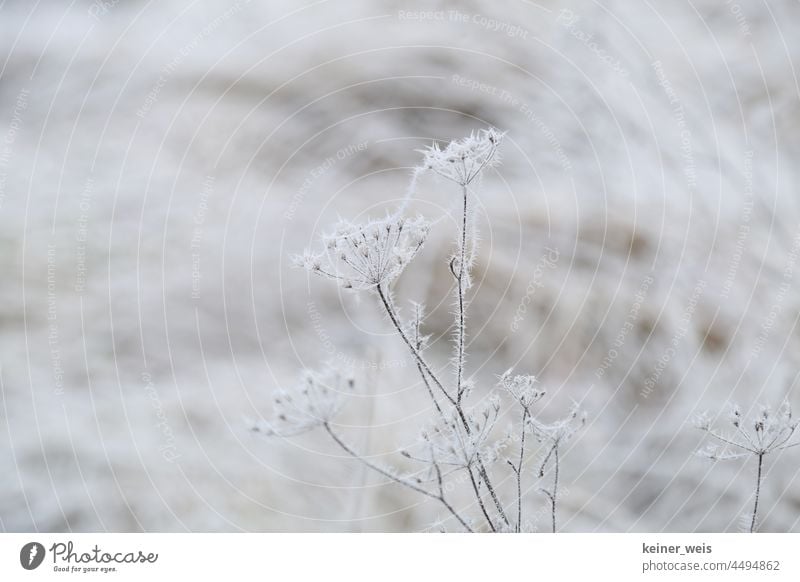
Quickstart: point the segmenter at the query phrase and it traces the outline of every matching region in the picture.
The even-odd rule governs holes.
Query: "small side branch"
[[[517,508],[518,510],[516,532],[521,532],[522,524],[522,470],[524,461],[525,449],[526,427],[526,423],[529,412],[527,408],[523,408],[523,412],[521,428],[520,443],[520,452],[517,466],[508,461],[515,473],[517,484]]]
[[[553,480],[552,491],[542,488],[540,491],[547,496],[550,501],[551,509],[551,529],[552,533],[556,533],[557,529],[557,507],[559,479],[559,444],[556,440],[552,446],[541,465],[539,473],[540,478],[544,476],[547,463],[552,457],[553,461]]]
[[[384,469],[368,460],[359,454],[343,441],[339,435],[332,429],[329,423],[323,423],[325,429],[337,445],[352,457],[376,472],[396,483],[400,484],[420,494],[438,501],[450,512],[468,532],[474,533],[474,531],[458,512],[456,512],[449,502],[445,499],[443,490],[441,472],[436,465],[439,488],[439,493],[437,494],[430,491],[407,480],[401,478]]]
[[[377,286],[377,291],[383,306],[395,329],[411,352],[417,363],[427,374],[442,393],[451,404],[455,404],[455,401],[446,390],[441,382],[433,372],[418,350],[407,336],[400,323],[385,292],[381,286]]]

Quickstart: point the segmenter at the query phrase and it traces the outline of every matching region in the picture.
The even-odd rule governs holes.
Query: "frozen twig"
[[[560,462],[560,447],[572,438],[579,429],[585,425],[586,417],[576,403],[567,416],[551,424],[544,424],[533,418],[529,422],[532,431],[537,440],[546,446],[547,452],[540,466],[539,473],[540,478],[544,477],[548,464],[552,458],[553,472],[552,489],[541,488],[541,492],[549,498],[551,506],[552,533],[557,533],[557,520]]]

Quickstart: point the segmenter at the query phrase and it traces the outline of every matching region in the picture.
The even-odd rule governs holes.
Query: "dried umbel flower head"
[[[536,388],[538,381],[534,375],[512,375],[512,370],[510,369],[499,377],[499,385],[517,401],[524,410],[529,410],[531,406],[545,395],[545,392]]]
[[[324,237],[325,250],[317,254],[308,251],[296,259],[297,264],[316,274],[339,281],[343,288],[357,290],[374,290],[379,286],[386,285],[395,280],[421,249],[429,233],[430,223],[421,217],[410,219],[395,215],[391,215],[381,220],[369,220],[361,225],[344,220],[338,223],[333,232]]]
[[[464,410],[464,420],[454,409],[444,416],[435,424],[421,433],[420,443],[410,451],[404,451],[404,456],[423,462],[465,469],[473,466],[480,456],[486,460],[493,460],[495,453],[488,444],[490,436],[497,422],[501,403],[496,397],[490,396],[481,407],[468,412]],[[465,422],[469,427],[468,431],[465,426]]]
[[[739,407],[734,404],[728,417],[732,428],[731,433],[724,433],[713,430],[709,416],[705,413],[697,417],[694,424],[697,428],[707,433],[723,446],[710,444],[698,452],[699,455],[715,460],[723,460],[739,458],[751,455],[761,456],[800,444],[800,440],[793,440],[797,433],[799,421],[794,418],[790,405],[786,402],[774,413],[768,406],[762,406],[758,414],[749,421],[744,418]]]
[[[573,403],[569,413],[565,417],[550,424],[544,424],[534,418],[529,419],[530,428],[538,442],[547,443],[557,446],[570,440],[573,435],[585,425],[587,417],[586,412],[581,410],[577,403]]]
[[[289,437],[303,433],[332,421],[340,409],[345,395],[354,389],[354,380],[349,371],[330,365],[319,371],[305,370],[297,384],[290,389],[280,389],[274,397],[273,406],[274,414],[272,419],[254,426],[254,430],[273,436]]]
[[[469,137],[451,142],[442,150],[437,143],[421,151],[424,155],[423,169],[429,170],[460,185],[465,186],[471,183],[481,172],[484,168],[496,166],[500,163],[498,148],[504,134],[493,128],[471,133]]]
[[[738,406],[733,405],[729,418],[732,430],[726,433],[715,431],[707,414],[702,414],[696,421],[696,427],[708,434],[720,444],[708,444],[705,449],[698,450],[697,454],[715,461],[753,457],[757,459],[756,480],[754,490],[754,500],[749,529],[751,533],[757,531],[759,501],[763,476],[764,457],[771,453],[800,445],[800,441],[796,437],[798,422],[793,416],[790,405],[786,402],[774,413],[766,406],[762,406],[759,413],[749,420],[745,419]]]
[[[550,424],[545,424],[532,417],[527,421],[533,435],[544,447],[546,452],[539,468],[538,474],[540,478],[544,477],[548,464],[552,463],[554,467],[552,484],[550,488],[543,488],[539,490],[549,498],[551,506],[551,529],[554,534],[557,530],[557,509],[559,490],[559,473],[561,446],[570,440],[575,433],[585,425],[587,414],[580,409],[578,404],[574,403],[567,416]]]

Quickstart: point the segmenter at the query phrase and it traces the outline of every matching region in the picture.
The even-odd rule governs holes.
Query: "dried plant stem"
[[[440,416],[442,416],[443,412],[435,395],[434,394],[429,382],[427,376],[418,361],[417,364],[417,368],[420,375],[428,393],[436,409]]]
[[[552,533],[556,533],[557,529],[557,500],[559,480],[559,457],[558,446],[559,444],[556,440],[546,456],[540,468],[540,477],[544,475],[545,467],[552,456],[553,460],[554,469],[553,488],[551,492],[546,489],[540,489],[549,499],[551,506],[551,527]]]
[[[469,212],[468,199],[468,188],[466,184],[461,184],[463,204],[462,220],[459,247],[459,257],[458,274],[451,268],[456,279],[458,300],[456,341],[457,345],[456,368],[456,397],[453,403],[458,413],[466,432],[470,434],[471,430],[462,407],[462,400],[464,393],[464,371],[466,335],[465,274],[468,278],[469,268],[466,257],[468,216]],[[476,454],[479,473],[489,492],[496,509],[506,525],[510,525],[509,521],[492,484],[480,454]],[[476,487],[475,493],[480,498],[479,491]]]
[[[553,490],[551,499],[552,503],[552,533],[556,533],[557,527],[556,518],[557,520],[557,500],[558,490],[559,468],[559,458],[558,445],[554,449],[554,473]]]
[[[425,372],[455,408],[467,434],[471,433],[468,421],[460,403],[449,394],[420,353],[408,337],[401,326],[390,301],[382,287],[378,286],[377,291],[386,312],[396,330],[415,358],[419,367]],[[498,512],[508,526],[509,521],[488,476],[485,466],[479,453],[477,459],[479,474],[487,488]],[[497,531],[484,506],[477,483],[470,468],[469,472],[474,491],[483,512],[492,530]]]
[[[441,382],[433,372],[418,350],[410,340],[404,331],[383,288],[379,284],[377,291],[383,305],[395,329],[408,347],[415,359],[417,363],[431,379],[450,403],[455,405],[455,401],[451,395],[446,390]]]
[[[442,476],[438,464],[434,464],[437,472],[437,479],[439,490],[439,494],[433,493],[422,487],[399,477],[371,462],[359,454],[343,441],[339,435],[331,428],[330,424],[326,422],[322,425],[337,445],[352,457],[364,464],[371,469],[394,482],[402,485],[416,492],[435,500],[439,501],[448,511],[469,533],[474,533],[473,529],[445,498]]]
[[[493,533],[497,531],[496,527],[487,510],[471,467],[467,467],[468,472],[473,490],[482,513]]]
[[[476,457],[479,469],[479,473],[488,490],[493,501],[496,509],[506,525],[510,525],[510,522],[507,516],[492,484],[489,479],[488,473],[479,453]]]
[[[754,499],[749,533],[757,532],[758,509],[764,475],[763,469],[764,457],[768,454],[797,446],[800,442],[791,442],[797,431],[800,422],[793,415],[791,406],[785,401],[774,413],[768,406],[762,405],[759,413],[752,419],[745,419],[738,405],[733,405],[729,418],[730,424],[735,428],[735,432],[728,434],[721,433],[712,428],[711,421],[707,413],[703,413],[696,418],[696,427],[724,445],[738,450],[729,453],[724,447],[720,452],[719,446],[709,445],[697,453],[712,460],[737,459],[751,455],[757,457],[757,466]]]
[[[407,336],[400,324],[391,302],[386,293],[379,285],[377,291],[386,312],[396,330],[413,355],[427,387],[429,385],[425,379],[425,374],[429,377],[445,396],[448,401],[456,408],[460,419],[467,433],[472,432],[462,408],[452,396],[448,393],[439,379],[435,376],[430,367],[424,359],[419,351]],[[468,468],[471,484],[482,512],[491,530],[496,532],[496,527],[490,517],[480,494],[479,488],[472,469]],[[498,509],[505,520],[505,515],[502,511],[502,507],[489,481],[485,468],[479,457],[479,474],[486,484]],[[434,401],[437,409],[442,412],[431,390],[430,394]]]
[[[465,343],[465,300],[464,277],[466,267],[466,252],[467,232],[468,210],[468,191],[466,185],[462,185],[463,205],[461,236],[459,248],[459,263],[457,281],[458,304],[457,339],[457,400],[460,404],[464,392],[463,385],[464,359]]]
[[[425,387],[441,419],[444,419],[444,415],[438,400],[434,394],[427,376],[424,371],[418,360],[416,363],[418,371]],[[420,325],[419,312],[418,312],[415,320],[415,324],[414,333],[415,331],[414,344],[417,350],[421,354],[423,341],[420,337]]]
[[[750,529],[750,533],[754,533],[756,528],[757,516],[760,494],[760,490],[762,478],[763,462],[764,453],[760,453],[758,456],[757,476],[755,492],[755,499],[753,509]]]
[[[473,533],[475,532],[456,511],[445,498],[444,486],[442,474],[439,464],[435,461],[432,462],[436,473],[439,493],[437,498],[447,509],[461,524],[468,532]]]
[[[516,477],[517,487],[517,517],[516,532],[521,532],[522,524],[522,469],[524,461],[526,432],[525,427],[529,412],[527,408],[523,408],[522,426],[520,440],[520,452],[517,466],[509,460],[508,463],[514,472]]]

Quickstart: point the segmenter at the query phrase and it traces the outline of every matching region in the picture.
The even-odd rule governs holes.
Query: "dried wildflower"
[[[466,414],[463,420],[457,411],[453,410],[436,424],[421,433],[420,454],[407,451],[405,456],[428,463],[436,463],[462,469],[469,469],[481,458],[491,460],[494,455],[493,449],[487,444],[498,418],[500,407],[499,399],[491,396],[484,405],[475,411]],[[465,428],[465,418],[469,429]]]
[[[788,403],[784,403],[777,412],[772,412],[768,407],[762,406],[759,413],[748,423],[744,418],[738,406],[733,406],[730,413],[729,421],[735,430],[728,434],[723,434],[712,429],[711,422],[707,414],[700,415],[695,423],[696,427],[704,431],[725,446],[721,448],[710,445],[698,454],[714,460],[724,460],[744,457],[750,455],[764,455],[800,444],[800,442],[790,442],[797,431],[799,421],[793,418],[792,410]],[[728,452],[728,447],[733,447],[733,452]]]
[[[531,417],[529,421],[529,426],[535,437],[539,442],[546,445],[546,452],[539,470],[539,478],[544,477],[547,465],[552,461],[553,467],[553,480],[551,489],[543,488],[539,490],[549,498],[551,506],[552,533],[557,532],[557,508],[559,485],[560,457],[560,447],[572,438],[575,433],[586,424],[586,413],[581,411],[577,404],[573,404],[567,416],[551,424],[544,424]]]
[[[712,420],[709,415],[705,412],[704,412],[696,416],[694,423],[695,427],[701,430],[709,430],[712,424]]]
[[[308,370],[304,371],[300,380],[292,389],[280,389],[275,396],[273,402],[274,418],[255,427],[258,432],[262,432],[270,436],[280,436],[285,437],[294,436],[308,431],[332,421],[340,409],[344,395],[354,389],[354,379],[350,373],[329,365],[320,372]]]
[[[696,420],[695,425],[723,445],[708,444],[704,449],[699,450],[696,454],[716,461],[735,459],[751,456],[755,456],[758,460],[754,499],[750,528],[751,533],[756,530],[758,508],[763,472],[764,457],[770,453],[800,445],[800,440],[792,438],[797,434],[798,420],[794,419],[790,405],[786,402],[774,413],[766,406],[762,406],[759,413],[749,422],[744,418],[738,406],[734,405],[731,410],[729,420],[734,430],[729,433],[721,433],[714,430],[708,415],[704,413]]]
[[[370,220],[362,225],[343,220],[338,223],[333,232],[324,237],[325,251],[317,254],[308,251],[296,259],[296,264],[314,273],[339,281],[344,288],[358,290],[374,290],[379,286],[389,284],[396,279],[421,248],[429,232],[430,224],[423,218],[408,219],[392,214],[381,220]]]
[[[529,412],[531,406],[545,395],[545,392],[537,389],[538,381],[534,375],[512,375],[512,370],[510,369],[499,377],[499,385],[509,393],[520,405],[524,410]]]
[[[484,168],[498,165],[500,161],[498,146],[504,134],[493,128],[471,133],[469,137],[451,142],[442,150],[436,143],[420,152],[425,154],[423,168],[431,171],[462,186],[470,184],[481,172]]]
[[[349,444],[346,435],[340,434],[332,421],[341,406],[341,393],[352,387],[352,380],[333,369],[305,373],[303,381],[293,390],[280,392],[275,399],[275,419],[258,428],[271,435],[292,436],[320,426],[339,448],[377,474],[420,495],[436,501],[465,531],[521,531],[529,529],[523,521],[522,484],[526,437],[533,433],[549,450],[541,469],[554,458],[555,476],[552,492],[548,491],[553,507],[553,525],[555,529],[559,445],[568,440],[583,420],[576,408],[569,417],[548,426],[532,418],[531,408],[544,394],[533,375],[512,375],[511,369],[499,377],[499,383],[511,396],[521,415],[521,422],[514,422],[505,438],[496,436],[501,400],[493,393],[476,408],[466,404],[474,397],[475,383],[466,372],[466,332],[467,292],[471,286],[471,269],[477,255],[477,232],[471,200],[477,194],[470,186],[486,168],[499,164],[499,144],[504,134],[489,128],[441,147],[437,143],[424,151],[425,163],[414,170],[408,200],[418,176],[428,169],[458,184],[464,202],[456,248],[448,264],[450,274],[456,279],[453,341],[455,354],[452,363],[456,381],[446,387],[437,368],[428,364],[425,354],[429,339],[423,330],[424,306],[412,303],[412,316],[407,321],[399,316],[391,286],[423,245],[431,225],[422,218],[405,219],[400,212],[361,224],[342,221],[323,239],[324,247],[319,253],[306,252],[295,261],[313,273],[338,281],[344,288],[374,291],[394,329],[412,354],[420,377],[435,410],[437,421],[422,433],[420,440],[400,455],[423,464],[419,470],[401,474]],[[517,460],[505,459],[517,475],[516,521],[505,506],[503,490],[494,486],[496,462],[512,441],[520,443]],[[475,503],[459,509],[450,502],[450,490],[461,482],[471,487]],[[479,512],[485,522],[474,522],[471,515]]]
[[[523,465],[525,458],[526,434],[528,427],[528,420],[531,416],[531,408],[533,404],[543,397],[545,393],[536,388],[537,380],[533,375],[512,375],[512,368],[499,377],[499,384],[520,406],[522,410],[522,420],[520,426],[520,444],[518,457],[513,460],[509,458],[505,461],[515,473],[517,489],[517,521],[515,527],[516,532],[521,532],[523,527],[522,494]]]
[[[580,409],[579,405],[575,403],[571,408],[569,414],[563,418],[550,424],[545,424],[540,422],[534,418],[530,418],[529,425],[536,439],[540,442],[544,443],[563,444],[570,440],[573,435],[585,425],[587,414]]]

